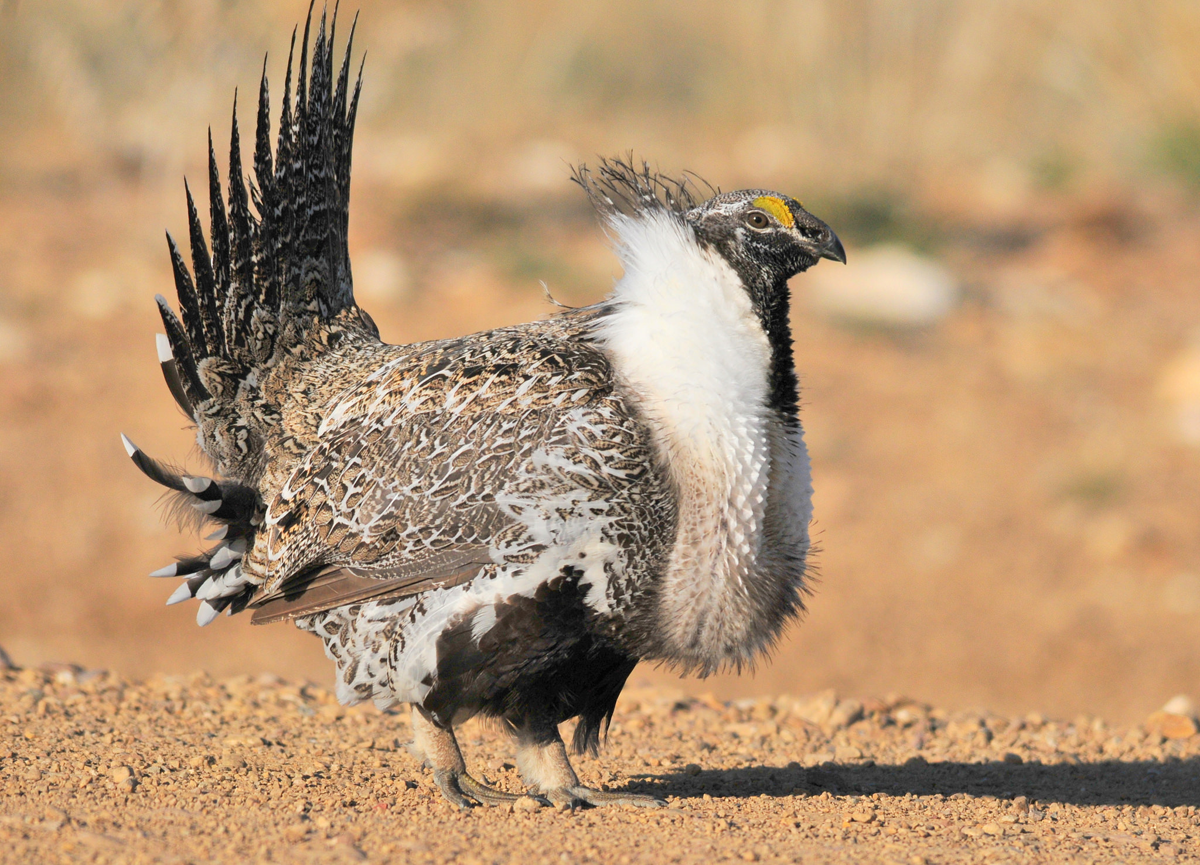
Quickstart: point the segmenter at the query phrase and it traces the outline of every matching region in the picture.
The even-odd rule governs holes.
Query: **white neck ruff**
[[[808,461],[798,424],[790,430],[769,404],[771,346],[739,277],[721,257],[700,247],[689,229],[668,213],[650,213],[635,218],[618,216],[613,221],[624,271],[610,296],[614,309],[598,327],[597,337],[611,355],[617,373],[639,399],[678,494],[678,533],[662,587],[659,611],[666,656],[683,666],[710,671],[728,663],[744,664],[773,639],[779,628],[763,628],[764,619],[774,621],[782,611],[762,608],[788,602],[767,583],[786,583],[786,597],[793,597],[802,580],[811,512]]]

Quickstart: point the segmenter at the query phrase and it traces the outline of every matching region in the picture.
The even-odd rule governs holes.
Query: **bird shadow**
[[[928,762],[918,757],[901,764],[826,764],[806,768],[793,763],[786,767],[761,766],[652,775],[634,775],[629,791],[690,798],[708,796],[726,798],[809,796],[824,792],[848,796],[881,793],[892,795],[993,797],[1006,800],[1025,795],[1030,801],[1079,805],[1200,806],[1200,758],[1171,758],[1161,761],[1105,761],[1084,763]]]

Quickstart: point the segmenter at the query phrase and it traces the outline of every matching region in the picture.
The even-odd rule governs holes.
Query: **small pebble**
[[[524,796],[513,803],[513,808],[517,811],[528,813],[538,811],[543,806],[536,800],[529,796]]]
[[[1196,734],[1198,729],[1196,720],[1191,716],[1161,711],[1153,713],[1147,720],[1146,726],[1150,729],[1168,739],[1186,739]]]

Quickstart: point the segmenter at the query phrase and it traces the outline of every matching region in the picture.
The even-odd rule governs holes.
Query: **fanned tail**
[[[347,241],[352,139],[362,79],[362,64],[351,89],[350,64],[355,26],[351,26],[344,57],[335,77],[333,42],[337,9],[327,29],[323,10],[312,41],[313,8],[310,4],[301,42],[295,91],[292,87],[296,32],[289,53],[273,151],[266,60],[258,92],[251,181],[244,176],[235,92],[225,192],[210,129],[208,144],[209,224],[207,238],[191,188],[185,183],[190,263],[168,232],[167,242],[174,275],[178,312],[161,296],[155,297],[166,333],[157,337],[158,360],[175,403],[196,426],[199,446],[215,465],[220,479],[180,474],[148,456],[122,435],[128,455],[146,476],[168,489],[178,509],[219,526],[209,538],[221,543],[198,556],[184,557],[151,575],[185,578],[168,603],[196,598],[202,601],[197,621],[203,626],[221,611],[236,612],[247,604],[260,580],[243,573],[238,560],[252,545],[264,512],[259,488],[272,442],[284,434],[279,426],[280,406],[274,405],[263,384],[281,365],[314,358],[344,336],[378,337],[371,319],[355,305]]]
[[[256,491],[238,483],[180,474],[147,455],[123,434],[122,441],[128,454],[140,471],[152,480],[171,491],[178,506],[194,513],[200,520],[218,522],[220,527],[206,539],[222,541],[217,546],[196,556],[180,557],[173,563],[150,573],[151,577],[181,577],[185,580],[167,600],[168,605],[195,598],[202,600],[196,621],[203,627],[222,611],[236,612],[245,607],[257,586],[240,568],[239,561],[252,544],[257,527],[263,522],[263,506]]]

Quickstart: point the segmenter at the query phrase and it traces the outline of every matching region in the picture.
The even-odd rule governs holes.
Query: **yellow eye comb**
[[[752,205],[771,214],[784,226],[790,228],[794,226],[794,217],[789,207],[781,198],[774,196],[761,196],[753,200]]]

